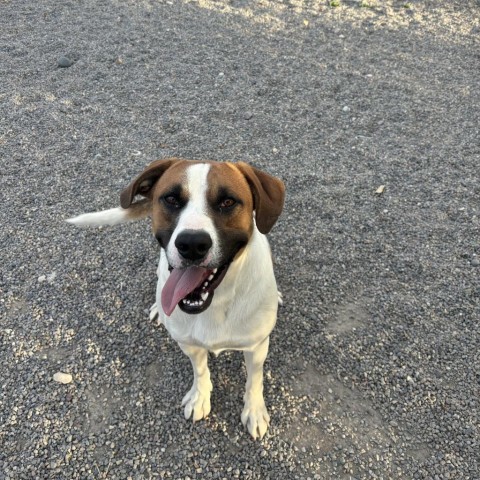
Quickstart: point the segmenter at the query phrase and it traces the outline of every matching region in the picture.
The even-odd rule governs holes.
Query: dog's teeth
[[[208,286],[208,282],[205,282],[204,285],[206,288]]]
[[[214,274],[213,274],[209,276],[208,279],[209,280],[211,281],[214,277]]]
[[[215,274],[217,272],[218,268],[214,268],[216,269],[213,269],[213,274]]]
[[[202,306],[204,302],[201,300],[198,302],[197,301],[197,305]]]
[[[208,298],[208,294],[206,291],[205,293],[201,293],[201,297],[203,300],[204,301]]]

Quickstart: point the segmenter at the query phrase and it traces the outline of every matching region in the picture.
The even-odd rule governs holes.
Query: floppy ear
[[[155,161],[148,165],[143,172],[132,181],[120,194],[120,203],[122,208],[125,209],[129,208],[136,194],[147,197],[152,187],[161,175],[169,168],[181,159],[170,158]]]
[[[259,231],[264,234],[268,233],[273,227],[281,213],[283,208],[285,195],[285,188],[284,184],[281,180],[262,171],[243,162],[238,162],[236,165],[244,175],[250,187],[253,196],[256,224]]]

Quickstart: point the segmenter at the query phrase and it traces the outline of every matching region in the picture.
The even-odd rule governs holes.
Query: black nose
[[[204,231],[200,230],[186,230],[179,234],[175,240],[175,245],[180,255],[184,258],[190,260],[198,260],[204,258],[212,246],[212,241],[210,235]]]

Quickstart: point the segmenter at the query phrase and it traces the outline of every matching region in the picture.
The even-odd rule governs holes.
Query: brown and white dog
[[[207,416],[211,410],[210,397],[212,386],[207,361],[209,351],[217,354],[226,349],[243,350],[247,371],[245,401],[241,419],[252,436],[262,438],[269,426],[269,417],[263,397],[263,366],[268,350],[270,334],[275,325],[279,300],[269,245],[265,235],[270,231],[282,211],[285,191],[284,184],[277,178],[244,163],[222,163],[171,158],[153,162],[127,186],[120,196],[121,207],[94,213],[83,214],[67,221],[80,226],[111,225],[151,215],[153,232],[161,246],[156,302],[151,309],[151,317],[159,316],[161,322],[191,361],[194,374],[193,385],[182,401],[185,417],[197,421]],[[135,202],[137,194],[144,198]]]

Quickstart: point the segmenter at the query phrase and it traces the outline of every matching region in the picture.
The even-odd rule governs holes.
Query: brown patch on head
[[[163,248],[166,248],[169,240],[176,226],[177,220],[183,206],[188,202],[188,192],[186,186],[187,178],[186,169],[193,164],[202,162],[186,160],[179,160],[167,170],[157,181],[152,190],[152,229],[157,239]],[[163,199],[170,196],[178,201],[180,208],[167,204]]]
[[[171,167],[182,160],[175,158],[168,158],[166,159],[158,160],[151,163],[120,193],[120,203],[122,208],[126,209],[130,207],[136,195],[140,195],[151,199],[152,188],[160,177]]]
[[[168,189],[172,189],[175,185],[179,186],[176,193],[181,194],[181,185],[185,180],[185,169],[194,162],[177,158],[168,158],[155,161],[150,164],[121,192],[120,201],[122,208],[127,209],[134,215],[134,211],[146,208],[152,213],[152,225],[154,233],[158,236],[156,231],[170,231],[174,222],[175,212],[171,209],[162,208],[159,201],[160,197],[166,194]],[[136,194],[147,198],[148,206],[140,208],[140,204],[144,204],[145,200],[133,203]],[[159,239],[160,243],[164,246],[163,242]]]
[[[209,187],[207,195],[207,201],[211,208],[215,224],[219,230],[235,230],[246,232],[249,238],[253,230],[253,199],[251,191],[247,182],[243,174],[232,163],[212,163],[208,176]],[[235,202],[231,208],[222,208],[221,205],[227,199]]]

